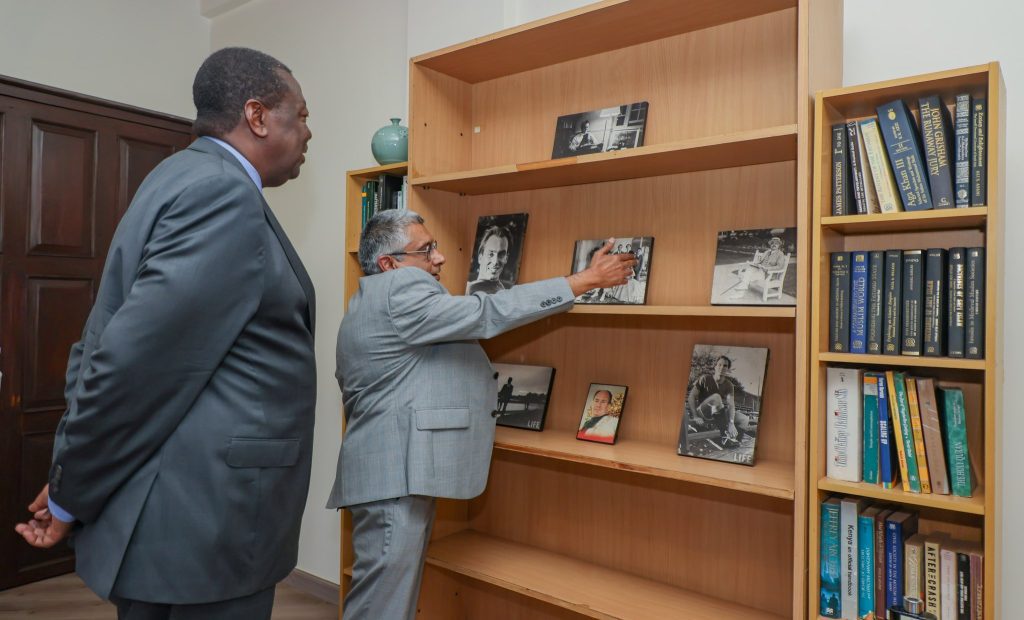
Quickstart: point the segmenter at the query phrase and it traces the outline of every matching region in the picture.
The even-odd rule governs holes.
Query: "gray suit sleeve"
[[[218,175],[194,184],[174,201],[156,223],[144,250],[137,277],[120,308],[116,310],[99,336],[89,362],[82,369],[75,407],[66,416],[56,444],[51,475],[51,498],[86,524],[98,516],[109,497],[140,467],[151,458],[180,423],[259,305],[262,287],[264,216],[252,188]],[[53,489],[54,471],[61,471],[59,489]]]
[[[392,281],[388,297],[388,310],[399,336],[412,345],[490,338],[522,325],[572,308],[574,298],[566,278],[557,278],[521,285],[490,295],[453,296],[424,270],[410,267],[400,269]]]

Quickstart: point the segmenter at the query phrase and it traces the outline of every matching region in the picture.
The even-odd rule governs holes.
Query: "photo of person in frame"
[[[621,416],[624,406],[628,387],[608,384],[591,384],[586,403],[583,412],[577,434],[577,439],[609,444],[614,444],[616,440]]]
[[[479,217],[472,261],[465,291],[467,295],[478,293],[491,294],[511,288],[517,283],[528,215],[527,213],[501,215]]]

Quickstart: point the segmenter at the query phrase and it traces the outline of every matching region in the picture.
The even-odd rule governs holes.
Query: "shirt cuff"
[[[50,512],[53,517],[65,523],[71,523],[76,521],[75,517],[63,509],[52,500],[53,499],[48,498],[48,507]]]

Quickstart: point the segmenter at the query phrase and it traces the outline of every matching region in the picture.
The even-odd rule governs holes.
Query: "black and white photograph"
[[[677,454],[753,466],[769,351],[765,348],[696,344],[693,351]]]
[[[647,284],[649,280],[653,249],[654,237],[615,237],[610,254],[632,253],[636,260],[633,273],[624,284],[607,288],[591,290],[577,297],[574,303],[581,304],[619,304],[642,305],[646,302]],[[594,254],[605,244],[608,238],[592,240],[580,240],[576,241],[571,272],[576,273],[588,267]]]
[[[644,101],[586,112],[560,116],[557,121],[552,154],[552,159],[639,147],[643,145],[648,108],[648,102]]]
[[[498,425],[535,431],[543,430],[552,387],[555,369],[550,367],[498,363],[492,365],[498,373],[497,420]]]
[[[628,386],[595,383],[591,383],[585,402],[577,435],[577,439],[608,444],[614,444],[616,440],[628,390]]]
[[[732,230],[719,232],[713,278],[711,300],[711,305],[765,305],[794,306],[796,302],[797,268],[797,238],[796,228],[773,228],[767,229]]]
[[[478,223],[470,269],[467,281],[466,294],[470,295],[478,292],[490,294],[510,288],[517,283],[528,217],[527,213],[482,216],[478,219]]]

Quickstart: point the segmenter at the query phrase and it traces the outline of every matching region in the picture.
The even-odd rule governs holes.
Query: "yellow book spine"
[[[876,189],[880,210],[884,213],[902,211],[902,204],[898,196],[898,191],[876,120],[872,118],[861,122],[861,131],[870,171]]]
[[[905,381],[915,447],[922,493],[931,493],[930,479],[928,469],[923,429],[916,387],[916,380],[908,377]]]
[[[902,485],[905,492],[912,492],[911,488],[903,439],[902,429],[899,416],[896,408],[898,402],[895,385],[894,371],[886,371],[887,385],[887,389],[892,409],[896,414],[891,416],[892,426],[895,441],[897,447],[897,451],[901,474]]]

